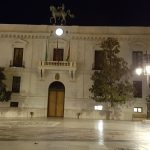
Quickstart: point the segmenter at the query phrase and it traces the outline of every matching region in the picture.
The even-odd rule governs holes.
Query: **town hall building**
[[[5,81],[8,90],[12,91],[11,101],[7,102],[0,102],[0,117],[41,117],[45,118],[50,117],[75,118],[104,119],[127,120],[144,119],[150,116],[149,108],[149,104],[146,100],[146,97],[149,93],[149,74],[145,74],[137,75],[134,71],[140,62],[144,64],[144,57],[146,53],[149,57],[150,47],[150,27],[116,27],[68,26],[40,25],[26,25],[4,24],[0,24],[0,66],[5,68],[6,81]],[[94,71],[98,69],[101,56],[101,41],[108,37],[112,37],[117,38],[120,44],[120,51],[119,55],[124,58],[127,63],[129,68],[133,70],[133,74],[130,80],[137,91],[129,101],[121,105],[116,105],[113,114],[110,107],[105,103],[96,102],[91,98],[91,94],[89,90],[92,84],[91,77]]]

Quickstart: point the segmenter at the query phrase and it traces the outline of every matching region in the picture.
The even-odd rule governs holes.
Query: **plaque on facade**
[[[55,80],[59,80],[60,78],[60,77],[59,73],[56,73],[55,76]]]

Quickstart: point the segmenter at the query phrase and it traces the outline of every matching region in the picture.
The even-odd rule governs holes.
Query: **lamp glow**
[[[145,73],[148,75],[150,75],[150,66],[146,66],[145,69]]]
[[[103,108],[103,106],[101,105],[97,105],[99,106],[94,106],[94,109],[97,110],[102,110]]]
[[[57,36],[59,36],[63,35],[63,30],[61,28],[57,28],[55,32]]]
[[[141,75],[142,73],[142,68],[137,68],[135,71],[137,75]]]

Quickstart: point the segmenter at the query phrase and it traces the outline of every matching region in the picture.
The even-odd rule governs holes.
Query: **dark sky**
[[[60,6],[63,2],[65,5],[66,10],[70,8],[71,12],[75,15],[75,19],[67,20],[67,24],[70,25],[76,25],[99,26],[150,26],[150,0],[1,0],[0,3],[0,23],[19,24],[50,24],[50,23],[49,19],[51,14],[50,15],[49,6],[51,5]]]

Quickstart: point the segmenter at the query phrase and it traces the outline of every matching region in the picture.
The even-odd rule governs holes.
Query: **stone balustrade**
[[[61,61],[41,61],[40,63],[40,67],[43,68],[47,69],[51,69],[51,67],[57,67],[55,68],[56,70],[58,66],[59,67],[61,67],[58,69],[68,70],[68,68],[72,69],[76,69],[76,62]]]
[[[70,76],[73,80],[75,76],[76,66],[76,62],[62,61],[40,61],[40,66],[39,64],[40,71],[42,75],[40,76],[42,76],[44,75],[44,71],[47,70],[59,70],[57,71],[61,70],[60,71],[64,70],[69,71]]]

